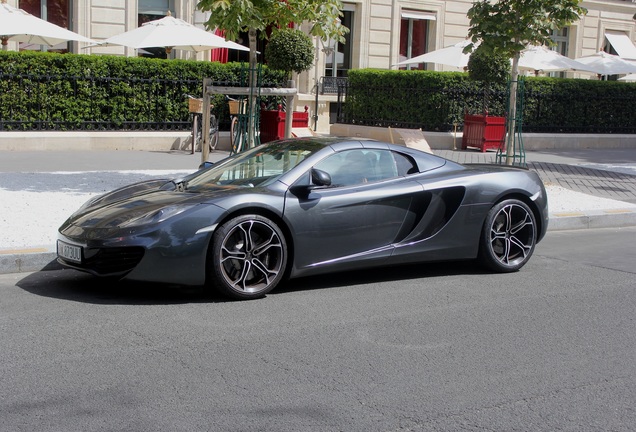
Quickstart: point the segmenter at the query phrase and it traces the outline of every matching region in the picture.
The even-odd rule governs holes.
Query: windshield
[[[256,187],[269,185],[296,166],[309,156],[322,149],[323,145],[306,141],[302,142],[287,141],[274,144],[263,145],[237,155],[216,166],[201,172],[188,179],[186,188],[191,191],[203,190],[220,186]]]

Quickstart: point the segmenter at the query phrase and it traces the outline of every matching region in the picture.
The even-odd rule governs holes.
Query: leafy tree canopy
[[[277,31],[271,36],[270,40],[265,49],[265,58],[269,67],[277,70],[281,70],[285,71],[289,74],[293,71],[300,73],[308,69],[312,66],[314,59],[314,48],[311,38],[300,30],[285,28]]]
[[[470,78],[488,83],[502,83],[507,81],[510,68],[510,62],[508,58],[499,51],[496,52],[483,45],[481,45],[475,49],[470,56],[468,64],[468,69]]]
[[[271,26],[283,28],[292,23],[300,24],[307,21],[311,25],[310,34],[325,39],[330,37],[344,43],[344,36],[348,30],[340,21],[341,11],[343,7],[341,0],[204,0],[200,0],[197,7],[203,11],[211,11],[212,13],[206,24],[210,29],[219,28],[226,31],[226,37],[232,40],[237,38],[240,32],[246,32],[251,29],[260,30],[264,38],[266,28]]]
[[[492,50],[500,50],[510,59],[523,50],[527,44],[538,45],[549,45],[553,43],[550,37],[554,28],[562,28],[576,21],[588,11],[580,5],[583,0],[479,0],[474,3],[467,15],[470,20],[469,36],[473,44],[467,45],[466,52],[471,52],[474,43],[480,41],[482,45]]]

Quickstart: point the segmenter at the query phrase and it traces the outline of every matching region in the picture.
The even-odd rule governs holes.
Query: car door
[[[314,189],[306,195],[287,193],[284,216],[293,231],[294,239],[294,266],[297,271],[314,267],[341,264],[372,259],[382,259],[391,255],[392,244],[404,235],[404,226],[411,224],[416,217],[413,208],[419,208],[418,200],[422,200],[423,186],[410,178],[398,166],[396,158],[401,157],[388,150],[366,150],[354,149],[336,153],[313,167],[331,175],[333,185]],[[309,173],[300,180],[309,178]]]

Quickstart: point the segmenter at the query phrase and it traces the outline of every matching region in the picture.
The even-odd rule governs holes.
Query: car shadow
[[[360,285],[375,283],[390,282],[447,276],[487,274],[486,270],[474,261],[451,261],[447,262],[427,263],[410,264],[390,267],[376,267],[371,269],[357,270],[287,280],[280,284],[271,294],[280,294],[293,291],[302,291]]]
[[[17,282],[16,286],[30,293],[41,296],[84,303],[101,304],[150,305],[162,305],[196,303],[220,303],[228,301],[205,286],[185,286],[168,284],[125,281],[108,278],[100,278],[78,271],[64,268],[54,261],[41,270],[28,275]]]
[[[95,277],[89,274],[65,268],[53,261],[41,270],[28,275],[17,282],[16,286],[30,293],[40,296],[91,304],[156,305],[172,305],[194,303],[225,303],[234,301],[218,294],[206,286],[184,286],[180,285],[129,281]],[[299,278],[285,281],[268,295],[276,295],[288,292],[316,290],[394,281],[458,275],[485,274],[484,270],[474,262],[464,261],[409,265],[342,272],[325,275]]]

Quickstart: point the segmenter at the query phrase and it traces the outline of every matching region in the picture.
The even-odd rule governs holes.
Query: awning
[[[417,11],[403,10],[401,13],[401,18],[408,19],[427,20],[436,21],[436,17],[435,14],[431,13]]]
[[[636,60],[636,47],[629,37],[625,33],[616,31],[607,31],[605,34],[606,39],[607,39],[618,55],[620,57],[624,59]]]

